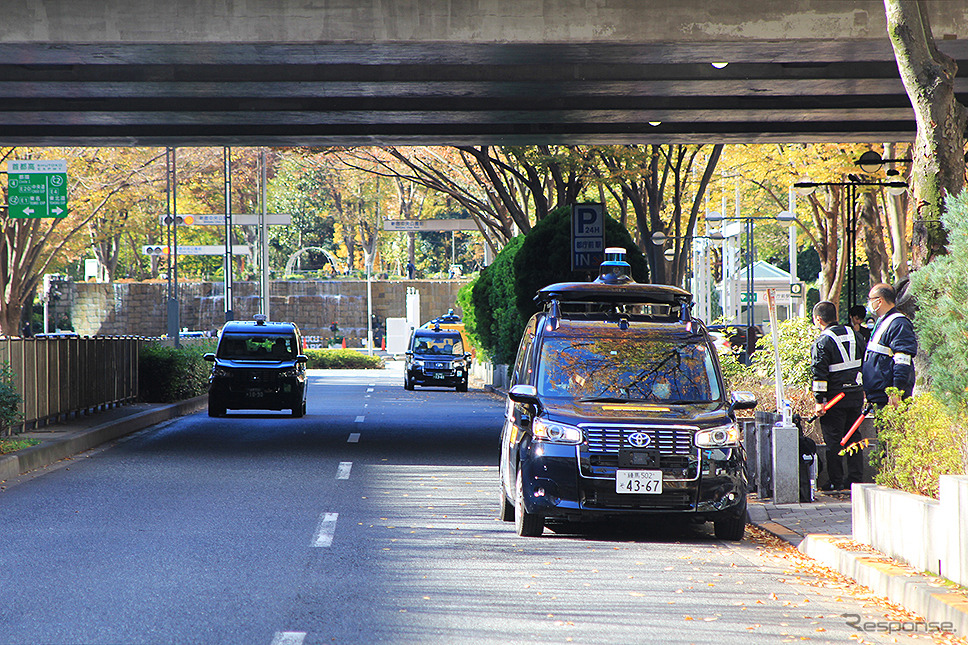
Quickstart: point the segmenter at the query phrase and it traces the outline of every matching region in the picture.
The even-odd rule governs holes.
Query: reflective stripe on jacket
[[[910,396],[913,390],[915,379],[913,360],[917,353],[918,345],[912,322],[895,308],[891,308],[876,324],[869,342],[862,368],[864,389],[870,402],[877,403],[886,403],[888,399],[885,390],[890,387],[895,387],[901,390],[904,396]]]
[[[814,342],[811,352],[811,365],[813,377],[812,389],[818,403],[823,403],[839,393],[859,392],[862,386],[860,370],[863,356],[863,341],[851,327],[839,325],[830,325]]]

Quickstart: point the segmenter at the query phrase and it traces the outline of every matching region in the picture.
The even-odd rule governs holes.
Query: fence
[[[12,369],[14,385],[21,398],[22,418],[19,423],[7,428],[0,427],[0,434],[29,430],[77,414],[102,409],[135,399],[138,394],[138,354],[143,338],[129,337],[6,338],[0,338],[0,364],[8,363]]]

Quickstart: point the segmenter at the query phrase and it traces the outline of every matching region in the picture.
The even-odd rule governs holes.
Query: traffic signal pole
[[[177,247],[177,234],[178,226],[175,220],[177,216],[177,194],[176,155],[175,148],[168,147],[166,151],[167,206],[166,211],[170,244],[168,281],[169,287],[169,296],[167,304],[167,334],[169,338],[173,339],[175,347],[180,347],[180,328],[178,298]]]
[[[231,148],[227,146],[223,148],[225,217],[224,232],[225,245],[224,266],[224,297],[225,323],[234,320],[233,305],[233,272],[232,231],[231,186]]]

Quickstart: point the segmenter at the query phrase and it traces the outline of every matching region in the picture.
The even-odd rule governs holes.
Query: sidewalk
[[[870,548],[852,542],[852,512],[849,493],[827,494],[819,492],[814,503],[778,504],[749,495],[749,522],[785,540],[810,557],[872,589],[876,593],[935,623],[951,622],[952,632],[963,638],[968,635],[968,600],[964,589],[942,585],[937,579],[897,564]],[[203,409],[207,406],[207,395],[174,404],[131,404],[93,413],[22,435],[41,440],[42,444],[0,457],[0,486],[5,481],[80,453],[112,440],[173,418]],[[486,390],[503,397],[502,392],[486,386]]]
[[[944,584],[936,577],[925,574],[891,559],[869,547],[852,541],[852,511],[849,493],[826,494],[818,491],[816,501],[811,503],[775,504],[768,500],[760,500],[753,494],[749,500],[749,522],[785,540],[813,559],[869,588],[876,593],[920,616],[930,623],[950,623],[950,632],[962,638],[968,636],[968,591],[951,583]]]
[[[172,404],[155,404],[137,403],[120,406],[84,415],[31,432],[20,434],[19,437],[37,439],[42,442],[35,446],[0,456],[0,483],[10,479],[80,453],[112,440],[173,418],[194,412],[207,407],[207,394],[196,398]]]

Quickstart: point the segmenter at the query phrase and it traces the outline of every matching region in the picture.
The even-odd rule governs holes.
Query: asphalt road
[[[201,413],[150,428],[114,444],[8,484],[0,497],[0,645],[106,645],[153,644],[314,645],[326,643],[664,643],[897,642],[875,631],[859,632],[847,622],[886,620],[879,612],[749,539],[731,544],[715,540],[709,527],[612,525],[525,540],[497,517],[497,457],[503,402],[483,391],[403,390],[401,371],[378,372],[312,372],[308,416],[299,420],[276,414],[237,413],[215,420]]]

